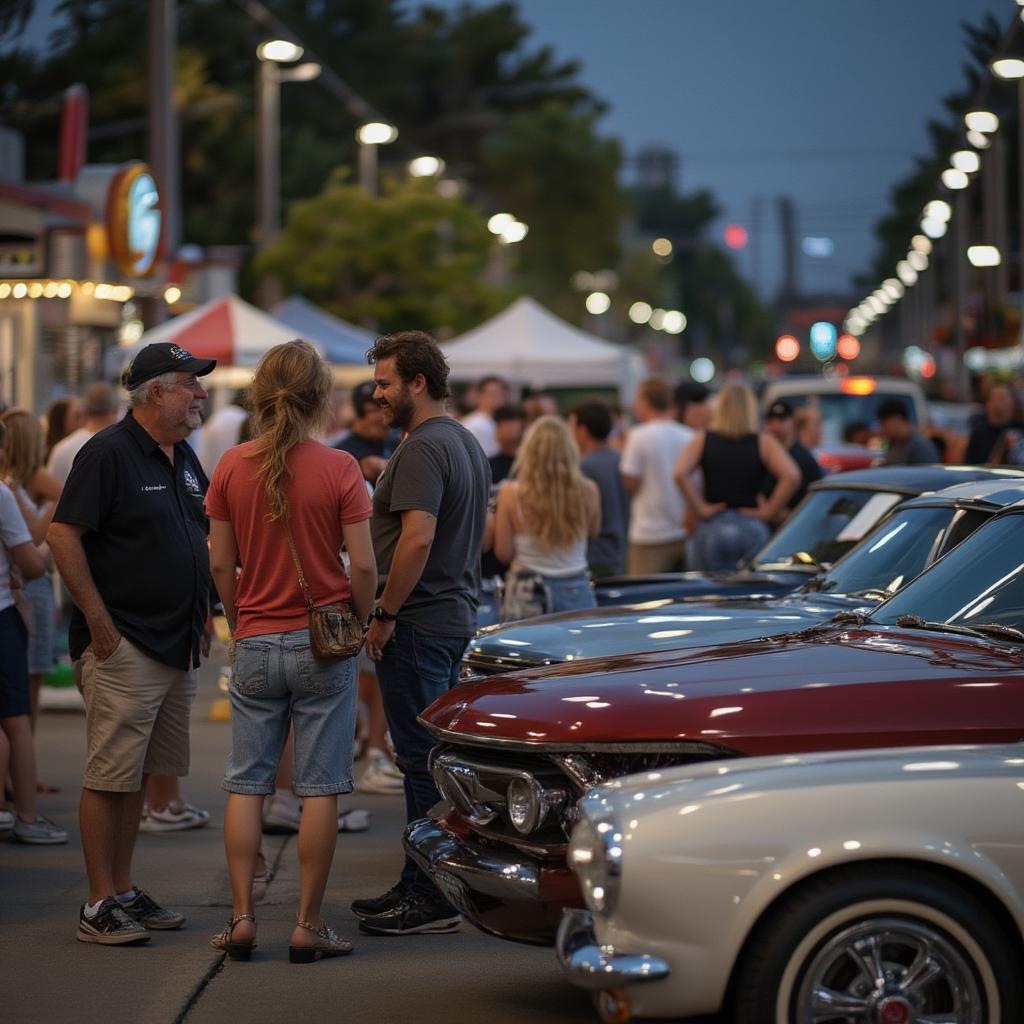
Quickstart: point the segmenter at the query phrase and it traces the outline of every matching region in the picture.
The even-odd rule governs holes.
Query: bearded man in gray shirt
[[[491,470],[480,444],[470,432],[446,413],[448,366],[436,341],[423,331],[406,331],[378,339],[368,357],[375,366],[375,399],[380,403],[386,422],[406,435],[379,478],[373,497],[372,534],[382,588],[366,640],[367,654],[378,663],[378,676],[390,733],[404,778],[408,822],[425,816],[440,797],[426,764],[434,740],[417,719],[421,712],[458,681],[460,661],[475,627]],[[383,896],[351,903],[364,931],[385,936],[451,931],[458,927],[460,915],[408,857],[399,882]]]

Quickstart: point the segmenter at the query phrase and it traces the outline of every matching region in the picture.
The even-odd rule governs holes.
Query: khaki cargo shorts
[[[182,776],[188,773],[190,754],[189,737],[190,711],[197,689],[196,671],[175,669],[151,658],[123,636],[113,654],[101,663],[89,646],[82,657],[82,689],[86,712],[87,757],[83,786],[87,789],[116,792],[135,792],[141,790],[143,773]]]

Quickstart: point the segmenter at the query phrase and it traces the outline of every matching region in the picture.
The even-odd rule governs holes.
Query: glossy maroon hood
[[[1024,660],[1011,649],[967,638],[876,627],[870,630],[834,630],[797,638],[585,661],[505,675],[459,685],[428,708],[421,717],[440,738],[481,743],[500,741],[570,748],[626,742],[654,743],[699,741],[750,754],[908,744],[1013,741],[1024,736]]]

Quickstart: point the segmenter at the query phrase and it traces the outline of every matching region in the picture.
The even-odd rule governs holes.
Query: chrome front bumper
[[[557,933],[556,950],[561,967],[572,983],[582,988],[603,990],[667,977],[671,972],[669,965],[660,958],[645,954],[618,954],[612,948],[598,945],[594,931],[592,913],[582,910],[565,910]]]
[[[427,818],[412,822],[405,831],[404,842],[406,850],[419,867],[427,873],[442,892],[465,914],[469,912],[464,908],[471,893],[504,900],[533,902],[541,899],[539,873],[535,865],[521,859],[515,859],[467,841]]]

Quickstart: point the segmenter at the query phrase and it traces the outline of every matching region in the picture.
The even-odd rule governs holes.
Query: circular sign
[[[150,272],[158,254],[163,223],[159,194],[151,171],[144,163],[132,163],[115,174],[108,189],[106,211],[107,232],[111,255],[124,275],[136,277],[144,276]]]

